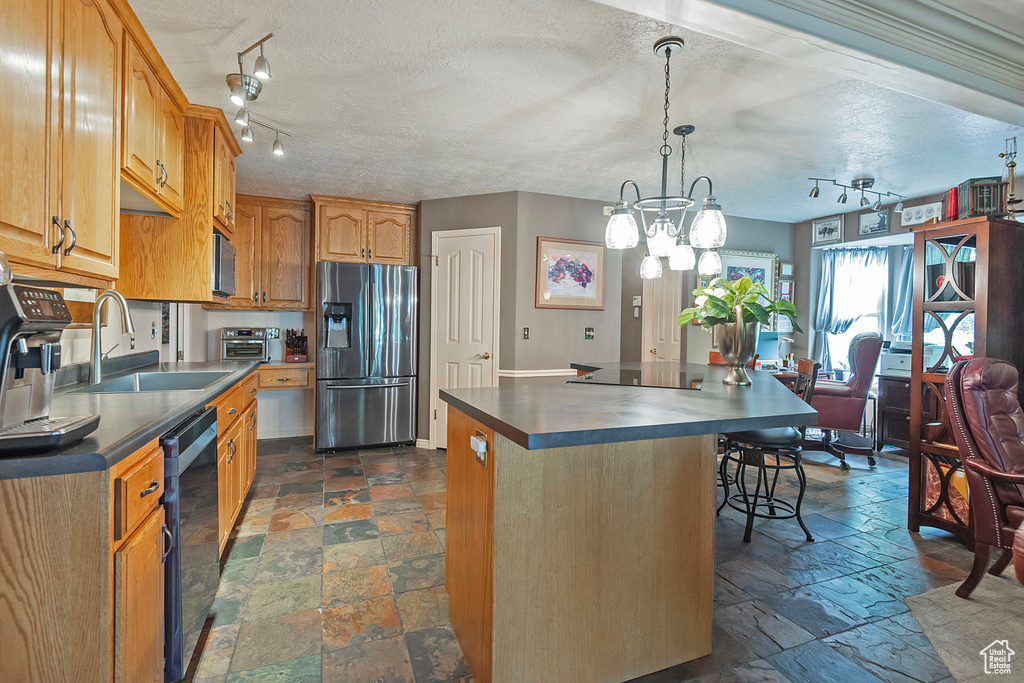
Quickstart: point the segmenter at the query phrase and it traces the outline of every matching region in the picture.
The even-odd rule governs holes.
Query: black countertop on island
[[[685,373],[691,378],[704,377],[700,390],[568,383],[564,377],[525,385],[440,390],[440,397],[450,405],[528,450],[730,432],[773,427],[815,425],[818,413],[767,372],[749,371],[752,385],[747,388],[722,384],[727,368],[683,363],[653,362],[648,363],[616,363],[572,364],[573,369],[591,372],[601,369],[630,370],[660,374],[667,372]]]
[[[59,449],[10,457],[0,456],[0,479],[13,479],[105,470],[166,432],[240,381],[260,365],[259,361],[229,362],[154,363],[130,367],[125,371],[103,377],[108,379],[130,372],[230,372],[203,390],[152,392],[109,393],[73,393],[87,384],[76,384],[59,388],[54,393],[50,414],[55,417],[94,414],[100,415],[99,427],[83,440]]]

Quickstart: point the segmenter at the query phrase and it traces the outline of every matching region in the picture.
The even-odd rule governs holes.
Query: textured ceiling
[[[865,173],[876,177],[876,188],[914,195],[941,190],[969,176],[998,174],[1003,140],[1021,129],[585,0],[480,0],[471,3],[443,0],[132,0],[132,5],[187,96],[192,102],[222,107],[234,117],[223,76],[236,69],[236,52],[272,30],[275,35],[265,48],[273,73],[251,113],[291,132],[283,158],[271,155],[272,132],[257,128],[238,163],[238,191],[286,197],[325,194],[410,203],[427,199],[514,190],[613,200],[623,179],[636,178],[645,194],[657,194],[664,74],[650,47],[655,39],[669,32],[685,37],[686,49],[673,62],[672,124],[693,123],[698,129],[688,145],[687,175],[708,174],[726,214],[794,222],[834,212],[831,190],[811,201],[806,176],[821,175],[848,180]],[[673,183],[678,183],[678,155],[672,156]]]

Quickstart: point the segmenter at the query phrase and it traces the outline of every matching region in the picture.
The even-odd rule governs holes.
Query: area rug
[[[1012,566],[1001,577],[985,576],[967,601],[955,596],[959,583],[939,588],[904,599],[907,605],[956,681],[963,683],[987,680],[1024,681],[1024,587],[1014,578]]]

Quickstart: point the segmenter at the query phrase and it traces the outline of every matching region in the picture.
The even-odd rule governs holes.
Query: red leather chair
[[[1016,575],[1021,584],[1024,585],[1024,524],[1017,531],[1015,535],[1014,548],[1013,547],[1015,569]]]
[[[841,444],[834,440],[832,432],[837,431],[859,433],[860,427],[882,345],[882,337],[876,333],[862,333],[853,338],[849,348],[849,356],[851,376],[847,382],[818,380],[811,406],[818,411],[818,426],[824,433],[821,445],[822,449],[839,459],[841,469],[845,471],[851,468],[844,458],[848,454],[867,456],[869,465],[875,466],[874,451],[872,447]]]
[[[947,401],[952,427],[968,482],[972,523],[974,528],[975,556],[971,573],[955,593],[966,599],[982,579],[989,562],[991,546],[1004,550],[989,573],[998,576],[1011,561],[1015,531],[1024,523],[1024,413],[1018,399],[1018,371],[1013,365],[990,357],[957,362],[947,375]]]

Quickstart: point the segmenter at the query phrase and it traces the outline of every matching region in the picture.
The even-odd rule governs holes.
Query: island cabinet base
[[[447,466],[446,587],[450,597],[449,619],[476,681],[496,683],[542,681],[594,683],[624,681],[710,654],[711,646],[715,521],[715,436],[707,435],[529,451],[449,406]],[[485,438],[488,449],[482,465],[470,447],[470,436]]]

